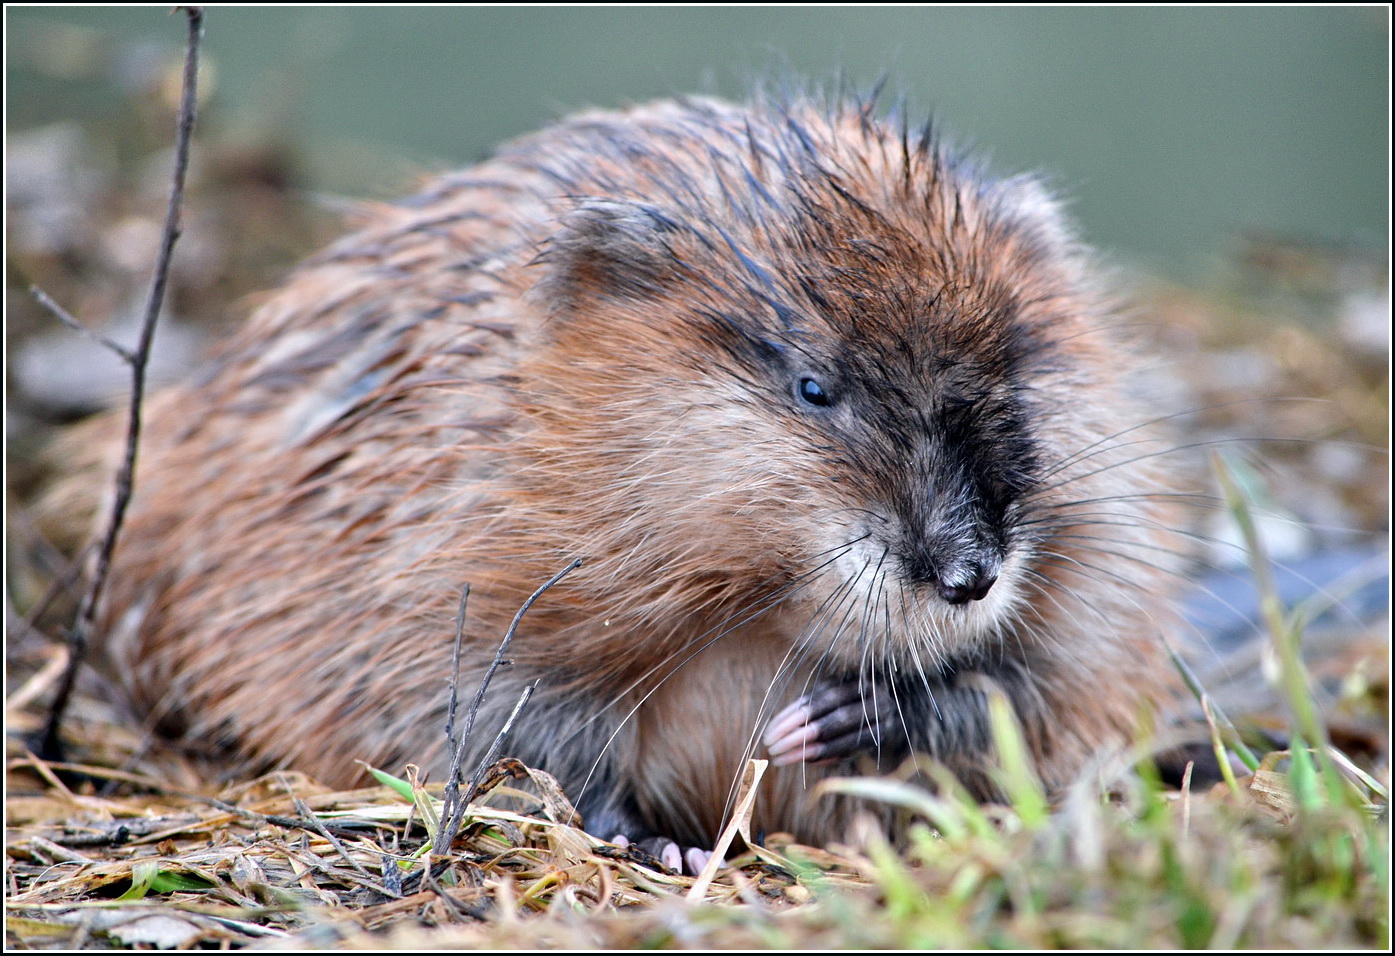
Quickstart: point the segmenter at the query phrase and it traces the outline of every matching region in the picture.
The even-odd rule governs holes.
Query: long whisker
[[[1204,412],[1244,405],[1289,402],[1322,402],[1322,399],[1287,398],[1283,399],[1244,399],[1208,404],[1152,418],[1099,439],[1062,458],[1055,466],[1043,474],[1044,479],[1061,470],[1072,466],[1102,451],[1140,442],[1113,444],[1116,440],[1145,429],[1155,428],[1175,420],[1189,418]]]
[[[746,606],[739,615],[734,615],[685,643],[682,647],[663,657],[579,725],[567,739],[574,739],[586,728],[592,725],[666,666],[670,668],[632,706],[621,718],[598,752],[583,781],[578,797],[580,801],[610,748],[626,724],[665,682],[692,660],[727,635],[767,613],[804,588],[857,544],[860,538],[819,553],[824,561],[798,577],[776,588],[754,604]],[[836,595],[823,602],[827,606],[836,606],[837,602]],[[753,729],[750,744],[752,748],[758,729]]]

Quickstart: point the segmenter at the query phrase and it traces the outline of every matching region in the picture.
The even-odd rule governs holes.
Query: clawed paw
[[[885,687],[879,695],[852,681],[820,683],[789,705],[772,719],[762,738],[774,765],[781,766],[799,763],[818,763],[847,758],[866,751],[879,749],[888,744],[887,734],[902,728],[891,693]]]
[[[661,837],[653,837],[638,841],[635,845],[671,871],[696,876],[705,868],[712,856],[712,852],[696,847],[681,849],[674,841]],[[621,847],[631,847],[631,841],[622,834],[617,834],[610,841]]]

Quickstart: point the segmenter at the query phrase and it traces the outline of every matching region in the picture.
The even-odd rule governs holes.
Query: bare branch
[[[113,352],[129,366],[135,366],[137,356],[119,343],[89,329],[76,319],[37,285],[31,285],[31,293],[40,304],[51,312],[64,325]]]
[[[488,750],[477,765],[469,784],[461,795],[457,777],[453,777],[447,787],[442,807],[441,821],[432,849],[433,855],[442,855],[446,853],[459,832],[467,806],[477,797],[484,777],[497,761],[504,742],[529,700],[538,682],[536,680],[525,686],[513,709]],[[453,754],[453,763],[458,764],[458,757]]]
[[[468,740],[479,708],[482,703],[487,688],[499,666],[504,662],[508,647],[512,640],[523,616],[540,596],[564,577],[582,564],[582,559],[576,559],[541,586],[526,600],[515,615],[498,648],[494,659],[487,670],[478,690],[467,717],[464,739]]]
[[[449,683],[449,701],[445,732],[452,756],[452,763],[448,784],[458,781],[460,752],[454,733],[455,716],[458,705],[458,686],[461,648],[463,641],[464,626],[470,588],[468,582],[462,588],[457,615],[457,624],[453,648],[451,677]]]
[[[68,638],[71,651],[70,661],[52,706],[40,749],[45,756],[55,755],[60,747],[58,732],[95,625],[96,611],[104,588],[116,542],[132,492],[139,440],[146,372],[156,321],[162,308],[174,246],[179,236],[181,211],[197,104],[197,71],[203,16],[202,7],[184,7],[188,25],[186,51],[173,178],[161,243],[137,346],[131,357],[132,386],[124,460],[116,478],[116,492],[112,512],[97,557],[97,564]]]
[[[440,826],[431,853],[439,855],[447,852],[458,831],[466,807],[475,794],[475,789],[509,731],[526,704],[536,682],[526,687],[513,711],[473,775],[469,786],[462,795],[460,784],[463,761],[479,709],[496,671],[505,661],[508,648],[524,615],[542,594],[583,563],[581,559],[576,559],[533,592],[516,613],[498,647],[494,658],[484,675],[466,718],[465,728],[459,742],[452,738],[459,659],[468,586],[463,590],[458,618],[450,703],[447,721],[447,735],[452,749],[451,766],[443,798]]]
[[[467,801],[475,797],[486,774],[499,758],[503,743],[518,718],[526,706],[539,681],[535,680],[525,686],[512,711],[489,748],[478,763],[470,781],[470,785],[467,789]]]

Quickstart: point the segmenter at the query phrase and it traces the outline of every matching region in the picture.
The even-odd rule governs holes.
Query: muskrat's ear
[[[670,243],[684,228],[653,206],[632,202],[593,198],[584,200],[563,219],[559,229],[549,240],[536,262],[546,271],[537,284],[544,300],[555,308],[565,308],[596,299],[625,300],[658,294],[681,266]]]

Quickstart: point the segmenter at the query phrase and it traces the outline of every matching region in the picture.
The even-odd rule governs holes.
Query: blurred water
[[[365,150],[443,167],[473,161],[498,142],[573,108],[703,90],[738,96],[753,76],[790,74],[826,80],[840,71],[856,84],[869,85],[883,74],[920,109],[933,108],[947,130],[990,149],[997,169],[1044,169],[1071,199],[1088,239],[1142,265],[1185,278],[1204,272],[1234,236],[1249,229],[1336,241],[1361,240],[1383,251],[1388,233],[1389,10],[1385,6],[1340,8],[622,8],[209,8],[206,49],[216,65],[221,114],[249,129],[289,131],[309,145],[315,185],[329,190],[387,195],[401,187],[361,160]],[[6,10],[11,129],[102,109],[71,84],[51,80],[57,66],[43,46],[44,30],[59,22],[92,28],[93,53],[117,58],[140,41],[177,49],[184,24],[161,8],[10,8]]]

